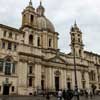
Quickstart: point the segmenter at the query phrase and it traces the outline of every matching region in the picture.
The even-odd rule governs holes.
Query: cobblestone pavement
[[[36,97],[30,96],[0,96],[0,100],[46,100],[45,97],[41,96]],[[80,97],[80,100],[100,100],[100,96],[96,96],[94,97],[91,99],[92,98]],[[49,100],[57,100],[57,98],[55,97],[51,97],[51,99]],[[76,100],[74,97],[72,100]]]

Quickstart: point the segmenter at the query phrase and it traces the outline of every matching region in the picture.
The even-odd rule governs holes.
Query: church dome
[[[37,19],[37,27],[40,29],[48,30],[52,32],[55,32],[55,29],[52,23],[44,16],[39,16]]]
[[[45,9],[42,5],[42,2],[40,2],[40,4],[36,10],[37,14],[38,14],[37,21],[37,27],[40,29],[48,30],[52,32],[55,32],[55,29],[52,23],[50,22],[52,21],[50,21],[45,17],[44,12],[45,14]]]

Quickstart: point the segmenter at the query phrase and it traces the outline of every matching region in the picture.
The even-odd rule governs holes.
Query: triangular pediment
[[[66,64],[65,60],[63,59],[59,56],[56,56],[47,60],[50,62],[58,63],[65,64]]]

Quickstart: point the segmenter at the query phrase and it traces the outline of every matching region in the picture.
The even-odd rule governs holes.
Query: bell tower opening
[[[30,15],[30,23],[33,24],[34,18],[34,16],[32,15]]]
[[[71,46],[72,54],[74,54],[74,49],[75,51],[75,56],[78,57],[82,57],[83,55],[83,47],[84,47],[82,39],[82,33],[80,29],[78,27],[75,21],[74,27],[73,25],[70,32],[71,38]]]
[[[30,0],[29,5],[23,10],[22,15],[22,27],[20,28],[22,28],[26,26],[31,26],[32,28],[34,21],[34,16],[36,16],[35,11],[35,9],[32,4],[32,1]]]

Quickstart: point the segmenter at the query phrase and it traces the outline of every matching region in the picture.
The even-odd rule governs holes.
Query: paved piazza
[[[41,96],[37,97],[29,96],[31,97],[27,96],[7,96],[3,97],[0,97],[0,100],[46,100],[45,97],[41,97],[43,96],[39,97]],[[96,96],[92,98],[92,99],[84,97],[81,97],[80,100],[100,100],[100,96]],[[57,100],[57,98],[53,97],[52,96],[50,100]],[[76,100],[74,97],[73,100]]]

